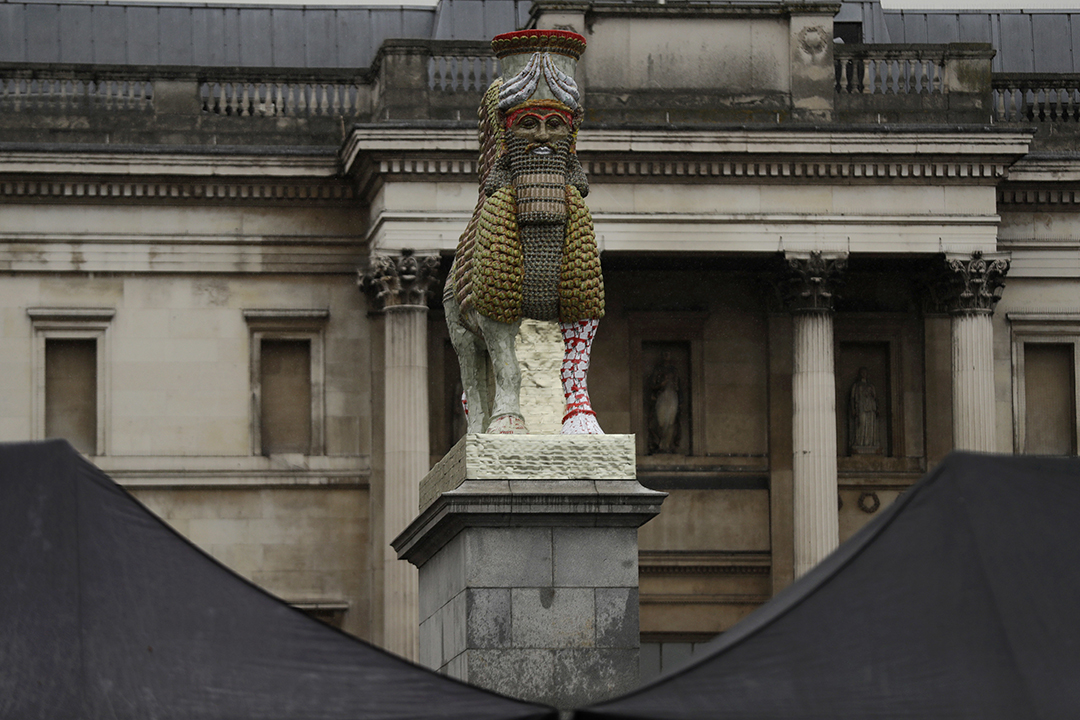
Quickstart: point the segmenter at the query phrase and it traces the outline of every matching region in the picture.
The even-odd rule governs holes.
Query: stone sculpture
[[[679,372],[672,359],[670,350],[665,350],[649,378],[649,453],[677,453],[680,441],[680,385]]]
[[[871,454],[879,452],[880,446],[878,439],[878,405],[876,389],[868,378],[868,371],[866,367],[861,367],[858,378],[851,388],[849,403],[850,431],[850,448],[852,454]]]
[[[515,340],[523,317],[559,322],[564,344],[564,357],[560,373],[566,404],[562,427],[563,434],[602,434],[589,400],[586,382],[595,330],[604,312],[604,288],[592,219],[583,201],[589,186],[576,155],[576,136],[583,114],[573,72],[586,40],[574,32],[533,30],[502,34],[491,43],[504,74],[489,87],[480,108],[480,194],[473,216],[460,240],[443,297],[450,337],[461,367],[468,432],[514,434],[528,432],[520,407],[521,376],[515,352]],[[488,358],[494,371],[494,393],[489,391]]]

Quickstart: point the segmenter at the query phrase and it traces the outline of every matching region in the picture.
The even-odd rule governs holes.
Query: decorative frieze
[[[339,182],[308,183],[294,182],[270,182],[263,180],[251,182],[222,182],[218,180],[157,181],[84,179],[67,180],[41,179],[0,180],[0,201],[81,200],[162,201],[244,201],[305,204],[329,202],[350,201],[356,196],[351,185]]]
[[[659,156],[654,159],[643,159],[639,156],[633,159],[582,159],[582,166],[588,176],[603,177],[615,181],[631,181],[635,178],[663,179],[675,182],[705,179],[736,181],[749,178],[767,181],[799,180],[874,179],[925,181],[945,181],[998,180],[1006,176],[1007,165],[1002,163],[929,161],[924,160],[879,162],[812,159],[770,160],[766,161],[725,159],[697,160],[672,159]],[[476,169],[473,159],[421,157],[382,158],[372,160],[365,175],[445,176],[459,177],[474,173]]]
[[[377,254],[372,256],[367,269],[359,271],[358,283],[370,296],[378,309],[404,305],[426,306],[429,297],[438,285],[440,263],[437,255],[417,255],[411,250],[402,250],[400,255]]]

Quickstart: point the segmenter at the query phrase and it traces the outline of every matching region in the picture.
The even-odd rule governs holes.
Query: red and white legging
[[[592,345],[599,319],[588,319],[571,322],[560,322],[560,328],[564,342],[565,351],[560,373],[566,404],[562,427],[562,434],[603,434],[597,421],[589,399],[586,380],[590,362]]]

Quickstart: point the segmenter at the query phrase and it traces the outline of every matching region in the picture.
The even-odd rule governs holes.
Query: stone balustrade
[[[359,74],[354,71],[326,70],[312,71],[268,69],[248,70],[228,69],[200,72],[198,91],[202,112],[238,117],[263,116],[312,116],[325,115],[345,117],[357,117],[370,112],[370,81],[365,73]]]
[[[841,45],[834,46],[835,87],[836,93],[859,94],[941,94],[947,91],[946,78],[946,58],[949,46],[944,44],[924,45],[895,44],[859,45]]]
[[[457,92],[484,92],[493,80],[499,76],[499,66],[491,51],[489,43],[460,41],[451,45],[444,42],[432,47],[433,53],[428,60],[428,88],[433,91],[452,93]]]
[[[851,122],[926,122],[928,121],[989,124],[993,111],[991,93],[991,62],[995,52],[989,44],[973,43],[941,44],[838,44],[834,46],[836,118]]]
[[[1000,122],[1039,123],[1043,122],[1064,123],[1080,123],[1080,74],[1016,73],[995,73],[992,80],[995,119]]]
[[[0,112],[77,112],[81,110],[126,111],[152,112],[154,99],[154,83],[149,68],[135,68],[126,66],[27,64],[0,63]]]

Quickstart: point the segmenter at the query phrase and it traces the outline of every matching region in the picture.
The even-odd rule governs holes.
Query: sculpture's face
[[[565,112],[561,110],[534,106],[511,114],[508,120],[509,129],[512,134],[526,143],[525,150],[526,154],[551,155],[559,145],[568,139],[571,133],[571,120]]]

